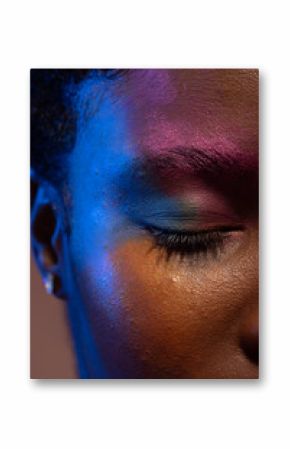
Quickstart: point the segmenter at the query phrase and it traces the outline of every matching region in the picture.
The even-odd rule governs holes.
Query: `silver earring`
[[[50,273],[49,273],[46,278],[44,282],[44,285],[46,290],[49,295],[52,295],[54,290],[54,279],[52,274]]]

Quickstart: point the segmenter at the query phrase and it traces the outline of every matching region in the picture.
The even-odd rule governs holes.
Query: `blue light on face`
[[[108,98],[102,101],[101,109],[86,121],[82,119],[79,123],[77,141],[70,159],[70,183],[73,201],[71,214],[72,228],[70,239],[70,252],[78,273],[86,272],[85,280],[76,278],[71,279],[72,289],[70,307],[76,343],[80,353],[85,343],[88,358],[92,359],[98,371],[95,377],[105,376],[104,371],[98,359],[95,343],[90,334],[89,318],[96,306],[103,309],[111,321],[118,319],[118,304],[121,300],[118,285],[118,275],[112,257],[115,249],[132,239],[144,237],[144,230],[140,224],[150,224],[164,228],[179,229],[196,217],[196,211],[193,205],[189,205],[179,199],[166,194],[158,184],[158,179],[148,176],[143,177],[133,176],[136,159],[136,151],[132,146],[125,112],[120,106],[116,114],[116,105]],[[89,295],[84,295],[87,302],[83,300],[80,282],[88,284]],[[108,298],[116,307],[107,308]]]

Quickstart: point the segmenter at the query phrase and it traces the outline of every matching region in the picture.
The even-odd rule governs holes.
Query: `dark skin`
[[[55,282],[55,295],[66,299],[83,377],[130,378],[258,378],[258,73],[254,70],[147,70],[131,73],[126,82],[116,82],[101,100],[95,95],[97,88],[92,84],[84,86],[81,95],[86,108],[85,118],[80,117],[79,136],[68,163],[69,173],[65,194],[41,183],[35,205],[35,218],[46,206],[46,212],[34,227],[34,249],[44,279],[52,272]],[[43,237],[43,223],[51,219],[51,232]],[[69,222],[70,232],[64,222]]]

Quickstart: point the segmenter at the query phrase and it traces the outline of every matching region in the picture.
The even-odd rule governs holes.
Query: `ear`
[[[52,188],[46,184],[40,181],[32,174],[31,181],[31,239],[34,256],[43,280],[45,286],[48,292],[60,298],[65,299],[65,295],[63,286],[62,271],[62,239],[63,235],[62,226],[62,217],[59,206],[57,207],[56,195]]]

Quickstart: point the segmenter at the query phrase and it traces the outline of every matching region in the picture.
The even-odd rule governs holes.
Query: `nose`
[[[240,328],[240,346],[243,351],[249,360],[253,363],[258,365],[259,361],[259,317],[258,308],[250,312],[243,321]]]

